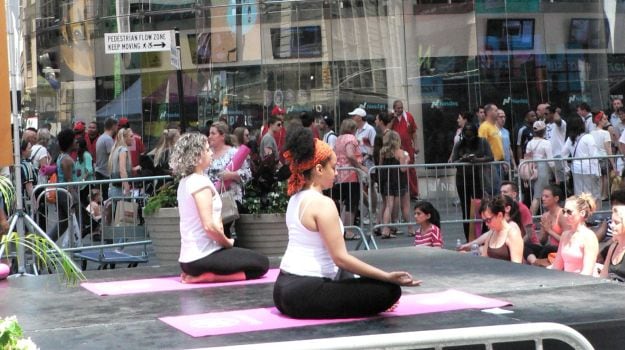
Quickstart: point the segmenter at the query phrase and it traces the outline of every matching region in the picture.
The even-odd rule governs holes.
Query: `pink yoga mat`
[[[93,283],[86,282],[81,284],[82,287],[100,296],[120,295],[183,290],[229,286],[247,285],[269,283],[275,282],[279,273],[279,269],[270,269],[265,276],[258,279],[241,281],[216,283],[208,283],[186,284],[181,283],[179,276],[133,280],[117,281]]]
[[[177,329],[194,337],[240,333],[255,331],[289,328],[317,325],[350,322],[368,318],[332,319],[292,319],[281,314],[274,306],[270,308],[262,308],[190,315],[158,318],[162,321]],[[374,317],[391,317],[469,309],[484,309],[512,305],[508,302],[483,297],[455,290],[448,290],[443,292],[409,295],[405,295],[401,297],[398,307],[393,312],[386,312]]]

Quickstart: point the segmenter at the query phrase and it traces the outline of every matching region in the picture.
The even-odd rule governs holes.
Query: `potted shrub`
[[[236,223],[236,234],[238,246],[255,250],[269,256],[283,255],[288,241],[288,233],[285,220],[285,214],[288,203],[288,197],[286,191],[286,180],[289,175],[287,166],[279,167],[280,163],[269,157],[264,159],[253,158],[251,164],[253,177],[246,185],[242,203],[246,213],[242,213]]]
[[[35,350],[39,348],[32,342],[30,338],[24,338],[22,329],[17,320],[16,316],[11,316],[0,320],[0,348],[10,350]]]
[[[155,195],[150,197],[143,209],[144,219],[157,257],[161,265],[177,265],[180,252],[179,215],[177,204],[177,187],[180,180],[176,179],[172,182],[168,182],[162,186],[156,191]]]

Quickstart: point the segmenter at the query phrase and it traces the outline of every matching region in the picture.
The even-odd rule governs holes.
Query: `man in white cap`
[[[361,108],[355,108],[352,112],[348,113],[357,124],[356,137],[359,143],[360,149],[364,159],[363,163],[368,169],[374,165],[373,158],[373,144],[376,134],[375,128],[366,122],[366,116],[367,114],[365,110]]]

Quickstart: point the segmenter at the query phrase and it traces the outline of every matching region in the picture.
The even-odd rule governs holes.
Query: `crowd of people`
[[[378,113],[371,124],[364,109],[356,108],[342,120],[338,135],[333,131],[334,119],[324,115],[316,119],[307,113],[285,121],[285,111],[276,105],[263,128],[252,131],[241,125],[233,130],[223,121],[217,121],[200,130],[191,129],[182,134],[175,125],[165,129],[156,147],[147,153],[141,138],[133,132],[126,118],[105,120],[103,133],[99,135],[97,123],[78,123],[52,137],[48,126],[24,131],[20,145],[22,159],[21,170],[25,193],[29,199],[36,184],[49,181],[68,182],[96,179],[118,179],[104,190],[95,192],[88,186],[70,187],[70,194],[87,212],[96,218],[103,218],[102,201],[131,194],[133,176],[172,175],[180,178],[177,196],[181,220],[181,278],[184,283],[228,281],[258,278],[268,272],[268,258],[247,249],[235,247],[229,224],[221,221],[222,192],[231,192],[240,210],[244,211],[245,184],[252,179],[251,158],[270,159],[289,171],[287,220],[289,242],[274,291],[274,301],[280,311],[293,317],[354,317],[373,314],[392,308],[401,294],[400,286],[415,286],[421,283],[406,272],[386,272],[364,263],[348,253],[344,240],[362,238],[347,229],[357,218],[375,220],[383,225],[378,234],[383,238],[394,238],[400,214],[407,223],[407,230],[414,238],[414,245],[444,247],[440,215],[432,203],[420,200],[414,158],[419,153],[416,121],[399,100],[394,102],[392,111]],[[466,242],[456,248],[462,252],[476,246],[481,256],[589,275],[625,279],[622,262],[625,251],[625,191],[613,189],[601,176],[620,176],[622,164],[610,158],[592,159],[625,151],[625,111],[617,99],[610,120],[604,112],[593,113],[585,102],[578,107],[578,116],[564,120],[556,107],[545,104],[526,114],[525,122],[516,133],[516,153],[513,149],[509,131],[505,130],[505,113],[492,103],[472,113],[460,113],[450,162],[457,163],[456,182],[464,220],[477,203],[484,233],[475,238],[469,235],[469,224],[464,227]],[[516,171],[517,162],[544,159],[529,171],[537,173],[523,181],[523,188],[504,179]],[[609,194],[613,205],[611,217],[594,231],[586,224],[603,201]],[[369,201],[381,202],[381,207],[369,206],[377,212],[365,213],[359,205],[362,195]],[[372,181],[363,184],[362,173],[368,174],[373,166],[383,167],[372,173]],[[528,193],[529,202],[518,200],[521,193]],[[531,215],[542,214],[536,225]],[[564,192],[572,188],[572,196]]]

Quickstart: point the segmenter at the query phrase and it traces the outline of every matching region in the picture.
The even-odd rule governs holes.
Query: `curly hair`
[[[169,164],[174,175],[183,176],[187,176],[193,173],[208,142],[208,138],[204,135],[198,132],[194,132],[192,133],[187,133],[181,136],[174,146],[172,154],[170,156]]]
[[[290,150],[294,160],[298,162],[302,163],[310,159],[314,156],[314,140],[311,129],[300,127],[296,127],[291,129],[290,129],[286,136],[286,149]]]
[[[585,219],[589,218],[596,209],[596,204],[595,200],[591,194],[583,192],[578,195],[571,196],[565,201],[571,201],[575,203],[575,208],[579,211],[585,210]]]
[[[74,142],[75,135],[73,130],[71,129],[63,129],[57,134],[57,138],[60,150],[64,152],[68,151],[72,146]]]

